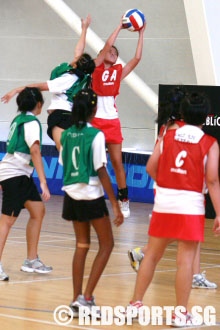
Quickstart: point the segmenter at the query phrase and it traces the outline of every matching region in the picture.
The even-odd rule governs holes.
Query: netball
[[[122,20],[123,24],[123,27],[127,29],[132,32],[138,31],[142,29],[145,22],[145,17],[143,13],[140,10],[136,9],[128,9],[123,16]]]

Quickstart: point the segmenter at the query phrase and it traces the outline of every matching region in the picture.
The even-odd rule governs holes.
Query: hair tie
[[[32,89],[30,89],[30,91],[35,102],[36,102],[36,98],[34,93]]]

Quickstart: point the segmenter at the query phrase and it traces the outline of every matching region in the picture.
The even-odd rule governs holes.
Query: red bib
[[[157,177],[156,181],[158,186],[166,188],[174,189],[187,190],[199,192],[203,192],[204,176],[205,172],[204,165],[204,158],[207,154],[210,148],[215,141],[215,139],[208,135],[204,134],[200,141],[194,144],[193,143],[181,142],[175,140],[176,130],[169,130],[164,137],[163,146],[163,151],[160,156],[158,166]]]
[[[101,65],[97,67],[92,75],[92,87],[96,94],[100,96],[112,96],[116,97],[119,93],[120,83],[122,72],[122,65],[120,64],[115,65],[107,69],[104,68],[104,63],[101,64]]]

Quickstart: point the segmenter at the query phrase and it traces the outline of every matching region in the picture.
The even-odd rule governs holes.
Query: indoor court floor
[[[28,214],[25,209],[21,213],[10,233],[4,252],[2,262],[5,271],[10,277],[9,282],[0,282],[1,297],[0,302],[0,330],[33,330],[37,329],[48,330],[60,328],[85,329],[156,329],[171,329],[165,323],[161,326],[142,326],[137,323],[119,327],[115,325],[105,326],[80,326],[75,318],[67,327],[57,325],[53,318],[53,312],[59,305],[69,305],[72,297],[71,265],[75,242],[72,224],[61,219],[62,202],[63,196],[52,196],[50,201],[46,203],[46,215],[44,219],[39,246],[39,255],[43,262],[53,266],[53,272],[45,275],[25,273],[20,271],[20,267],[26,256],[26,247],[25,230]],[[115,242],[115,246],[109,261],[95,291],[96,302],[97,306],[115,306],[119,305],[126,306],[131,298],[135,284],[136,274],[130,266],[127,254],[128,249],[143,245],[147,242],[148,216],[152,209],[152,204],[136,203],[131,203],[131,217],[125,220],[123,225],[119,228],[113,227]],[[175,296],[174,285],[176,266],[175,262],[176,246],[174,244],[169,246],[158,266],[152,283],[144,298],[144,304],[148,306],[175,306]],[[205,242],[202,246],[201,255],[201,270],[206,270],[207,278],[220,286],[220,245],[219,238],[212,237],[212,220],[206,220]],[[190,306],[197,305],[203,307],[210,305],[216,307],[218,325],[209,327],[203,326],[195,329],[220,329],[220,288],[216,290],[192,289],[190,301]],[[87,260],[85,272],[85,280],[98,247],[98,243],[94,232],[92,230],[91,248]]]

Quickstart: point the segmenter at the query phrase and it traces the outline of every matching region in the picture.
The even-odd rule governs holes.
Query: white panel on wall
[[[191,43],[192,50],[195,68],[197,80],[198,85],[216,85],[216,80],[215,69],[211,44],[208,26],[206,16],[204,4],[204,0],[184,0],[185,9]],[[207,0],[207,4],[209,2],[219,2],[219,0]]]

